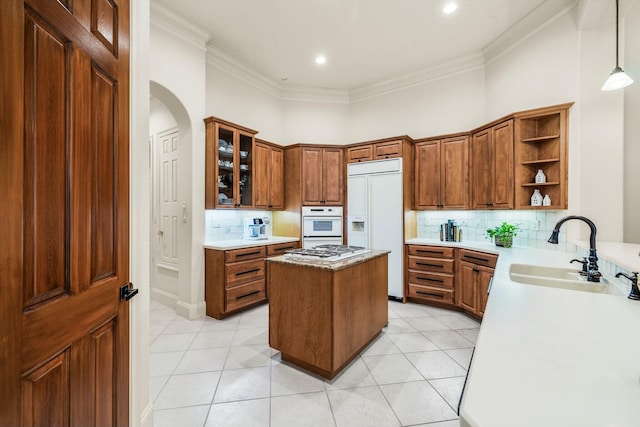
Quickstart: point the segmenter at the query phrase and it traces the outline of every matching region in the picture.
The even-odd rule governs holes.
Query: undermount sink
[[[581,275],[579,270],[567,268],[563,268],[549,267],[525,264],[512,264],[510,268],[510,276],[511,280],[521,283],[587,292],[617,295],[623,295],[623,292],[612,283],[603,276],[600,282],[588,282],[585,277]]]

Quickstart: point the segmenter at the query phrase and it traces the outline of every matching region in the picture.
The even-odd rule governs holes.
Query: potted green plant
[[[487,235],[491,238],[493,238],[496,246],[501,246],[507,248],[512,247],[513,237],[516,236],[519,229],[516,225],[513,225],[506,222],[502,222],[502,224],[493,228],[487,229]]]

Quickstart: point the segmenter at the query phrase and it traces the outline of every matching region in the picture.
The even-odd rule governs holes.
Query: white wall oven
[[[308,206],[302,208],[302,247],[306,249],[321,245],[331,244],[334,245],[341,245],[343,240],[342,235],[343,211],[343,207],[328,207]]]

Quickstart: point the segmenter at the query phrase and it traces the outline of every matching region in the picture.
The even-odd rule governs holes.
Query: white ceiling
[[[210,45],[226,53],[245,66],[284,86],[298,86],[327,89],[354,90],[433,68],[449,62],[480,54],[518,27],[530,31],[552,17],[559,9],[573,2],[565,0],[455,0],[460,7],[452,16],[441,13],[446,0],[156,0],[152,0],[152,5],[160,5],[211,34]],[[326,55],[327,63],[321,67],[314,63],[314,57],[320,53]]]

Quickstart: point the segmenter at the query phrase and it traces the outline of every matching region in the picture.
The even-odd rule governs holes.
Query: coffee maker
[[[244,239],[253,240],[264,240],[268,238],[266,234],[266,224],[263,218],[244,218]]]

